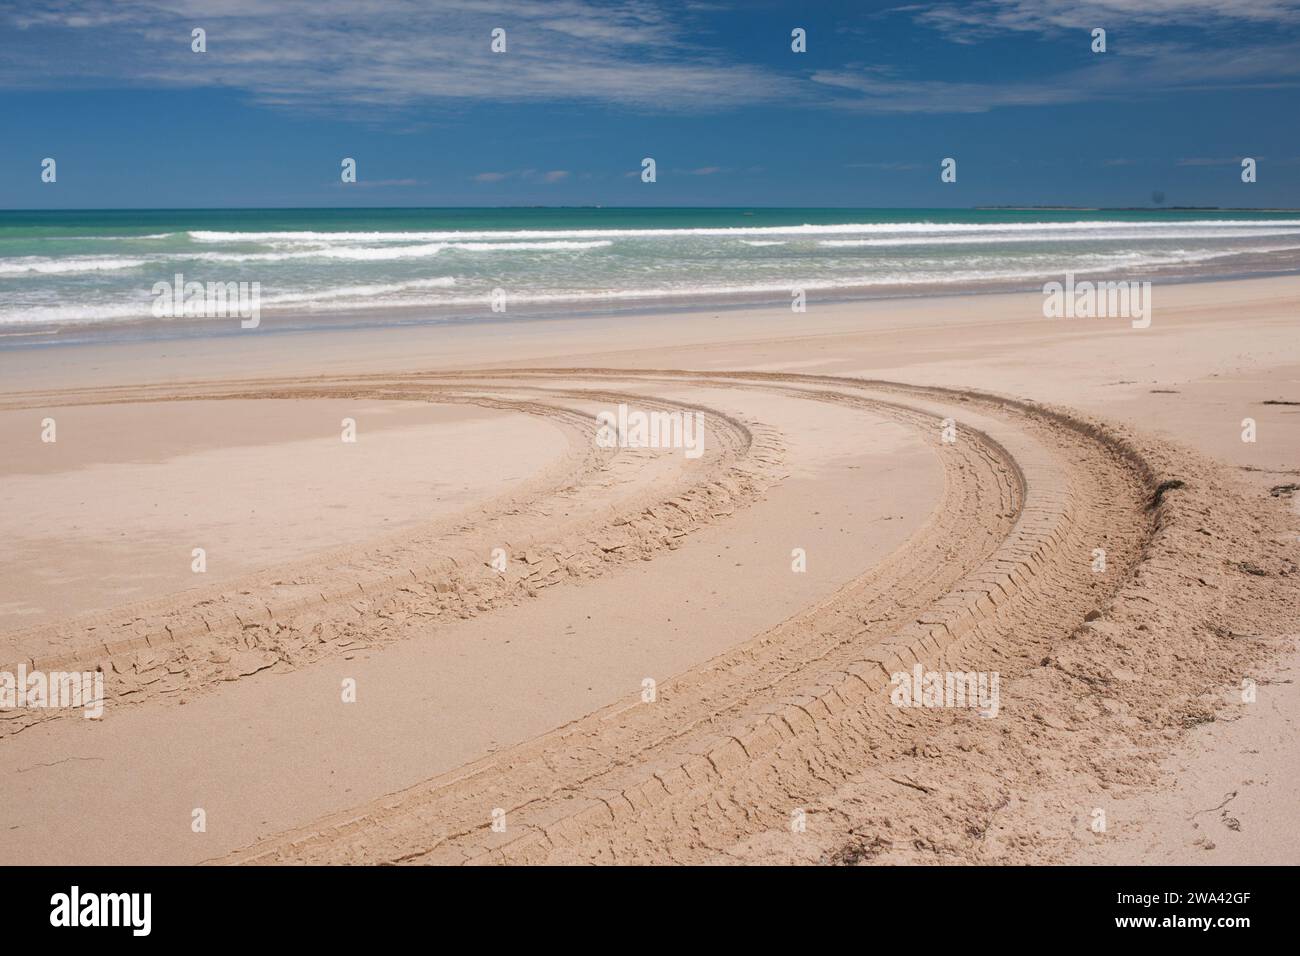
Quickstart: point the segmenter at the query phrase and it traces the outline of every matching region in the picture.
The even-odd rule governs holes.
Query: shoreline
[[[586,308],[567,302],[497,314],[486,308],[472,314],[458,310],[444,315],[431,315],[429,306],[352,311],[265,313],[257,330],[240,330],[238,319],[164,320],[148,318],[65,324],[29,331],[13,325],[0,326],[0,352],[45,348],[226,339],[243,335],[310,335],[314,333],[534,323],[558,320],[616,320],[622,317],[686,316],[789,308],[785,301],[721,298],[668,302],[661,300],[630,301],[624,307]],[[883,302],[1022,294],[1039,292],[1041,283],[991,284],[984,286],[951,287],[918,285],[907,291],[873,294],[810,294],[810,305],[840,306]],[[1210,284],[1300,276],[1300,269],[1180,275],[1171,273],[1139,276],[1135,281],[1150,281],[1153,287]],[[1078,279],[1097,278],[1096,272],[1073,273]],[[83,338],[50,338],[74,334],[73,330],[83,333]]]

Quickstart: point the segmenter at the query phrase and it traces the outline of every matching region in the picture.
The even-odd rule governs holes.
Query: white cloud
[[[786,75],[701,45],[712,23],[699,11],[663,0],[377,0],[223,0],[45,0],[39,6],[0,8],[0,88],[214,86],[243,90],[257,103],[278,108],[428,124],[480,102],[599,104],[642,111],[701,112],[756,104],[843,108],[867,112],[974,113],[998,108],[1048,106],[1090,101],[1138,102],[1145,96],[1186,90],[1287,87],[1300,83],[1300,0],[952,0],[901,7],[894,10],[965,44],[992,37],[1042,35],[1057,43],[1062,30],[1080,30],[1079,49],[1087,51],[1087,29],[1100,24],[1110,29],[1113,53],[1088,58],[1085,66],[1014,80],[915,75],[880,65],[818,64],[812,71]],[[1166,27],[1233,31],[1194,45]],[[208,54],[190,52],[190,29],[207,29]],[[490,32],[498,25],[507,31],[507,53],[491,53]],[[481,174],[484,184],[524,172]]]
[[[1009,31],[1047,33],[1068,29],[1114,28],[1130,24],[1149,26],[1206,28],[1231,24],[1292,24],[1300,22],[1300,0],[1080,0],[977,0],[963,3],[945,2],[915,5],[901,9],[914,14],[917,20],[937,28],[959,42],[967,42]]]
[[[649,109],[700,111],[768,100],[780,94],[784,81],[769,72],[690,42],[690,13],[664,9],[662,0],[517,0],[508,4],[474,0],[289,0],[273,4],[244,0],[212,4],[189,0],[52,0],[40,7],[0,12],[0,85],[23,87],[113,81],[181,86],[219,85],[247,90],[263,103],[313,109],[410,107],[428,103],[572,101],[598,102]],[[190,52],[190,30],[197,25],[207,30],[207,54]],[[498,26],[507,31],[507,52],[492,53],[490,32]]]
[[[534,183],[552,184],[564,181],[571,175],[570,171],[562,170],[539,171],[531,169],[504,171],[486,171],[475,174],[472,178],[475,182],[491,184],[511,179],[518,179]]]
[[[1183,167],[1226,166],[1235,166],[1240,165],[1242,157],[1236,157],[1234,158],[1181,158],[1177,161],[1176,165]],[[1264,157],[1253,157],[1257,159],[1261,159]]]
[[[1007,107],[1046,106],[1110,100],[1131,105],[1149,96],[1181,91],[1230,88],[1285,88],[1300,85],[1300,47],[1292,40],[1275,43],[1211,47],[1164,43],[1139,47],[1126,56],[1095,56],[1086,67],[1013,82],[971,82],[912,78],[890,68],[857,66],[814,71],[810,80],[834,91],[834,103],[840,107],[868,112],[973,113]]]
[[[925,168],[924,164],[913,161],[894,160],[894,161],[858,162],[844,164],[845,168],[864,169],[875,169],[893,171],[907,171]]]
[[[331,184],[349,188],[378,188],[407,187],[428,184],[425,180],[410,178],[375,180],[368,180],[360,178],[354,183],[346,184],[339,182]]]

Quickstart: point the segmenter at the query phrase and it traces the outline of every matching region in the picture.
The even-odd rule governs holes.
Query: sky
[[[275,3],[252,0],[0,0],[0,208],[606,205],[925,207],[1012,205],[1300,207],[1300,0],[969,0],[965,2],[598,2],[594,0],[293,0]],[[1242,157],[1257,161],[1257,182],[1241,182]],[[343,158],[356,159],[358,182],[341,182]],[[57,182],[41,182],[42,160],[56,159]],[[944,158],[956,159],[957,182],[940,181]],[[645,157],[656,160],[656,182],[641,181]],[[206,32],[206,53],[191,50],[196,27]],[[791,49],[795,28],[806,33],[806,53]],[[495,29],[505,30],[505,52],[491,50]],[[1105,29],[1106,52],[1092,51],[1097,28]]]

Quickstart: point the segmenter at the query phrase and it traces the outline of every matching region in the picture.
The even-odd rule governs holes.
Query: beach
[[[307,322],[268,311],[258,328],[217,334],[82,336],[78,344],[0,348],[3,534],[0,580],[0,669],[103,673],[104,716],[50,708],[0,710],[5,863],[825,863],[1300,862],[1300,837],[1286,824],[1299,771],[1294,758],[1300,455],[1300,278],[1290,275],[1194,281],[1153,267],[1149,318],[1046,318],[1041,291],[917,290],[877,299],[808,288],[804,311],[750,283],[767,305],[728,297],[588,314],[578,307],[478,321],[413,321],[391,302],[365,322]],[[598,440],[599,416],[620,411],[700,427],[693,449]],[[929,673],[981,675],[979,706],[930,706],[898,688]],[[549,235],[498,242],[602,242]]]

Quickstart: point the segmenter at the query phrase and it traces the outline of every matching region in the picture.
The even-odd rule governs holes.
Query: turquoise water
[[[188,210],[0,212],[0,327],[28,331],[86,325],[117,327],[152,319],[156,282],[258,282],[264,325],[280,320],[297,325],[342,314],[364,321],[491,317],[493,300],[508,313],[660,307],[708,302],[789,303],[793,289],[803,289],[809,301],[981,288],[1033,288],[1065,274],[1120,279],[1290,271],[1300,268],[1300,214],[1291,212],[867,209],[455,209]]]

